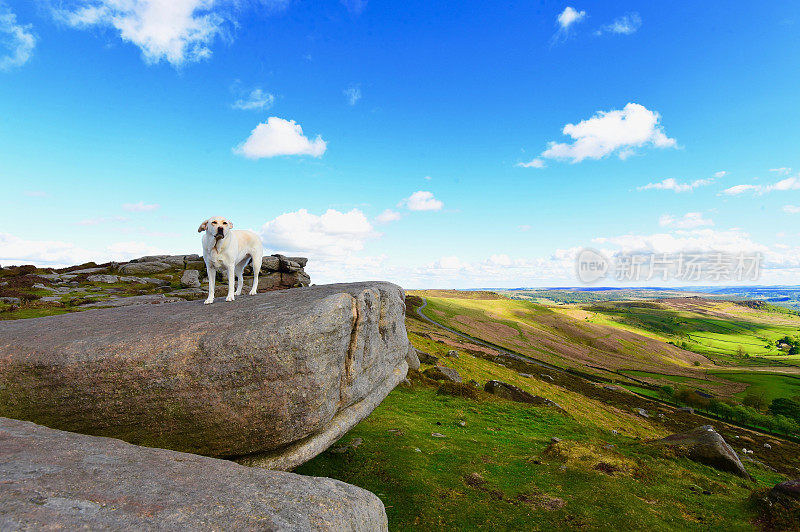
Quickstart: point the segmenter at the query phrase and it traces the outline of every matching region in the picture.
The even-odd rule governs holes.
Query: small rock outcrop
[[[439,381],[444,380],[458,383],[462,383],[462,378],[458,372],[458,371],[452,368],[441,366],[435,366],[424,371],[423,375],[433,380]]]
[[[199,272],[196,270],[185,270],[182,275],[180,281],[181,286],[185,288],[200,288],[201,284],[199,278]]]
[[[712,425],[704,425],[683,433],[673,434],[655,442],[660,444],[681,449],[685,452],[690,459],[710,466],[723,471],[730,472],[744,478],[751,478],[736,453],[720,434],[716,432]]]
[[[496,380],[490,380],[485,384],[484,389],[487,392],[511,401],[531,404],[535,406],[546,406],[555,408],[562,410],[558,404],[550,400],[530,393],[518,387],[511,384]]]
[[[439,362],[439,358],[426,352],[421,351],[417,350],[417,355],[420,362],[424,364],[435,365]]]
[[[86,529],[93,530],[320,530],[387,531],[387,520],[383,504],[373,493],[340,481],[246,467],[229,461],[160,449],[135,446],[115,439],[87,436],[50,429],[27,422],[0,418],[0,530]]]
[[[303,257],[286,257],[280,254],[263,257],[258,289],[261,291],[291,288],[310,285],[310,278],[303,269],[307,263],[307,259]]]
[[[406,375],[410,348],[404,321],[404,293],[400,287],[382,281],[321,286],[263,293],[208,307],[197,301],[96,310],[28,320],[0,322],[0,416],[27,420],[62,430],[119,438],[132,443],[237,460],[274,469],[291,469],[323,451],[373,410]]]

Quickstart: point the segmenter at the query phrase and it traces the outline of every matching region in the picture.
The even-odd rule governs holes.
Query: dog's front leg
[[[228,282],[228,294],[225,300],[229,302],[234,300],[235,269],[235,265],[232,264],[227,266]]]
[[[207,265],[207,273],[209,282],[208,291],[208,296],[204,303],[205,304],[210,304],[214,302],[216,270],[212,267]]]

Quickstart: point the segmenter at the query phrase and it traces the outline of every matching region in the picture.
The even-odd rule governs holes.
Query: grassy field
[[[800,376],[750,372],[742,371],[727,371],[725,372],[714,372],[715,375],[730,381],[739,382],[747,385],[747,389],[736,395],[739,398],[743,398],[746,394],[751,393],[757,395],[763,395],[768,402],[776,398],[781,397],[791,398],[794,397],[800,397]]]
[[[607,398],[605,389],[585,382],[582,390],[572,389],[576,379],[563,374],[529,376],[492,359],[489,350],[414,318],[412,307],[406,323],[413,346],[440,358],[440,363],[456,369],[465,381],[499,379],[558,403],[566,413],[550,407],[533,407],[482,394],[473,399],[437,394],[438,384],[414,373],[410,385],[399,387],[366,419],[341,439],[340,443],[296,470],[300,474],[333,477],[371,490],[384,501],[392,530],[562,530],[566,529],[687,530],[753,530],[757,512],[749,501],[752,493],[785,477],[753,463],[746,465],[757,481],[751,482],[668,453],[647,442],[675,431],[668,424],[678,420],[678,413],[655,403],[646,405],[649,410],[664,412],[664,417],[642,418],[625,401],[644,401],[632,395],[614,391],[619,402]],[[785,455],[758,456],[771,464],[778,464],[783,456],[796,457],[800,446],[777,442],[770,451],[783,448]],[[755,433],[714,423],[727,439],[760,438]],[[692,427],[704,423],[703,418],[683,413]],[[513,315],[518,307],[501,305],[492,310]],[[459,358],[446,356],[455,347]]]

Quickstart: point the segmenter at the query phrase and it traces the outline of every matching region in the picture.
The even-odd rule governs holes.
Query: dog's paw
[[[213,298],[209,298],[204,301],[204,304],[211,304],[215,301],[214,300]]]
[[[256,295],[257,293],[258,292],[254,289],[253,289],[248,292],[249,295]]]
[[[235,300],[234,295],[230,295],[226,297],[226,302],[230,302]]]
[[[237,296],[239,296],[243,293],[240,291],[236,291],[234,295]]]

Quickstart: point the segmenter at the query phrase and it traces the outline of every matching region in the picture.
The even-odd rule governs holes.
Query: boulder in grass
[[[484,391],[505,399],[517,402],[525,403],[537,406],[544,406],[551,407],[563,410],[558,404],[550,400],[530,393],[518,387],[511,384],[496,380],[489,380],[484,387]]]
[[[387,519],[383,505],[378,497],[366,490],[335,480],[242,466],[233,462],[161,449],[135,446],[115,439],[89,436],[55,430],[27,422],[0,418],[0,530],[269,530],[282,531],[315,530],[387,531]]]
[[[426,352],[421,351],[417,350],[417,355],[421,363],[431,365],[435,365],[439,362],[439,358]]]
[[[462,378],[458,372],[458,371],[452,368],[441,366],[436,366],[426,369],[423,373],[423,375],[433,380],[440,381],[444,380],[458,383],[462,383]]]
[[[656,441],[656,443],[679,449],[685,452],[689,459],[706,464],[719,470],[729,472],[744,478],[752,478],[743,465],[735,451],[711,425],[704,425],[686,432],[671,435]]]

